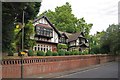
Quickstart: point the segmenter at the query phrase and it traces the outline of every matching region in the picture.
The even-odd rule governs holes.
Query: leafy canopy
[[[5,35],[3,36],[2,37],[2,41],[3,45],[2,48],[3,50],[1,51],[6,52],[8,52],[12,50],[13,50],[13,44],[14,46],[13,42],[15,42],[15,35],[16,33],[14,31],[16,24],[14,23],[21,22],[22,24],[23,10],[25,11],[25,25],[28,21],[29,20],[30,20],[34,18],[38,14],[41,3],[34,2],[30,3],[32,2],[23,2],[25,3],[21,2],[8,2],[10,3],[6,2],[3,2],[2,5],[2,27],[3,25],[2,30],[2,35]]]
[[[46,15],[49,19],[55,26],[58,30],[70,33],[80,32],[84,32],[86,36],[87,35],[88,35],[93,24],[87,24],[84,18],[76,19],[78,18],[73,15],[75,14],[72,14],[72,10],[71,6],[67,1],[66,4],[62,6],[58,7],[55,8],[55,11],[51,11],[51,10],[46,11],[39,15],[41,16],[42,15]]]
[[[101,49],[102,49],[108,53],[111,52],[109,53],[116,54],[114,55],[120,54],[120,24],[118,25],[112,24],[111,26],[110,24],[105,33],[101,38]]]

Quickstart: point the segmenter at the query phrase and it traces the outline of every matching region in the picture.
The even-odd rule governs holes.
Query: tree
[[[97,33],[93,35],[89,35],[88,37],[90,50],[91,53],[99,54],[100,52],[100,42],[101,44],[100,39],[105,33],[105,31],[101,31],[103,32],[97,32]]]
[[[57,46],[58,50],[62,49],[62,50],[66,49],[65,50],[69,47],[65,44],[58,44]]]
[[[39,12],[39,8],[41,4],[41,3],[34,2],[32,3],[28,2],[24,2],[23,4],[23,2],[17,3],[18,2],[14,2],[6,3],[8,2],[3,2],[2,5],[2,11],[3,9],[2,14],[2,26],[3,24],[2,31],[2,36],[3,34],[2,38],[2,42],[3,44],[2,48],[3,50],[1,51],[5,52],[9,52],[11,47],[12,48],[13,48],[13,44],[15,36],[14,30],[15,28],[15,23],[20,22],[22,22],[22,16],[23,14],[22,13],[24,8],[25,14],[25,23],[29,22],[27,21],[33,19],[35,16],[36,18],[37,13]]]
[[[101,41],[101,49],[105,50],[106,49],[108,53],[111,53],[117,55],[115,54],[120,54],[120,42],[119,44],[120,40],[120,24],[118,25],[112,24],[111,26],[110,24],[106,31],[104,35],[102,36]]]
[[[35,33],[34,30],[35,32],[34,27],[31,21],[30,22],[26,24],[25,29],[25,35],[24,33],[25,39],[24,44],[26,49],[28,49],[33,48],[33,47],[36,43],[37,42],[33,39],[31,39],[31,35],[33,38]]]
[[[80,32],[80,31],[85,33],[85,35],[88,35],[93,24],[88,24],[86,23],[84,18],[78,19],[73,15],[75,14],[72,14],[72,10],[71,6],[67,1],[66,4],[62,6],[58,7],[55,8],[55,11],[51,11],[51,10],[46,11],[39,15],[41,16],[42,15],[46,15],[49,19],[55,26],[58,30],[70,33]]]
[[[29,49],[33,48],[33,47],[36,43],[36,41],[30,37],[33,37],[35,33],[34,30],[35,32],[34,27],[32,23],[32,21],[30,21],[25,25],[24,30],[24,47],[25,49]],[[18,51],[21,51],[22,45],[21,46],[22,42],[21,39],[22,41],[22,36],[21,38],[22,34],[22,31],[23,27],[22,29],[18,30],[20,29],[15,29],[16,36],[15,41],[16,42],[14,42],[16,46],[18,49]]]

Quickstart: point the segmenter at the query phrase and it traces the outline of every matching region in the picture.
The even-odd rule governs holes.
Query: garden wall
[[[77,55],[79,56],[75,55],[77,56],[59,56],[43,57],[39,58],[37,57],[28,57],[24,58],[23,62],[24,70],[23,74],[25,78],[26,77],[40,74],[52,73],[55,72],[59,72],[73,69],[87,67],[87,66],[99,64],[111,61],[114,61],[115,60],[114,56],[106,55]],[[2,77],[5,78],[20,78],[21,76],[21,59],[5,59],[3,60],[2,61]]]

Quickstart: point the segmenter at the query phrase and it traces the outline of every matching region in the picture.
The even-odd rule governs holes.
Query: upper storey
[[[37,40],[42,39],[40,38],[48,39],[49,39],[49,42],[56,43],[58,43],[58,41],[60,34],[56,28],[54,26],[49,20],[46,16],[43,16],[39,18],[34,20],[33,24],[35,27],[35,37],[38,38],[40,39]]]

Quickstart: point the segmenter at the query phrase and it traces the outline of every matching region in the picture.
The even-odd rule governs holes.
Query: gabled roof
[[[68,42],[70,42],[76,40],[78,37],[81,37],[84,38],[84,35],[83,32],[77,32],[78,33],[72,34],[72,35],[69,35]],[[80,36],[81,34],[82,36]],[[82,36],[83,36],[83,37]],[[85,39],[86,39],[86,38]]]
[[[83,43],[79,46],[81,47],[85,47],[89,48],[89,46],[84,43]]]
[[[42,16],[38,18],[33,21],[33,23],[34,23],[41,19],[42,18],[44,18],[55,31],[60,37],[61,35],[59,32],[50,21],[46,16]]]
[[[81,33],[79,32],[74,34],[70,36],[69,37],[68,42],[74,41],[75,40],[79,37]]]
[[[68,37],[65,33],[61,34],[64,35],[68,40]]]
[[[69,38],[67,34],[66,33],[66,32],[59,31],[62,37],[63,34],[67,39]]]

